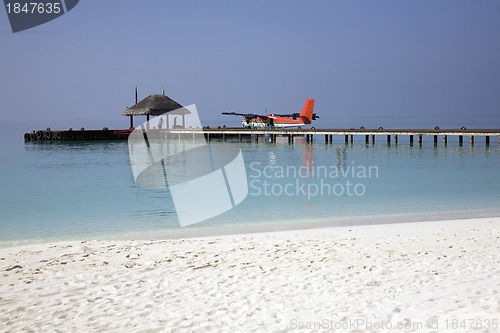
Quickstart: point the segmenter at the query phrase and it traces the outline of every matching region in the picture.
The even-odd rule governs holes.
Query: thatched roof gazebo
[[[148,122],[150,116],[160,116],[167,113],[166,122],[166,128],[169,129],[169,115],[182,115],[182,125],[173,124],[176,127],[185,127],[185,115],[191,112],[178,103],[165,95],[150,95],[123,112],[122,115],[130,117],[130,128],[133,128],[133,117],[136,116],[145,115]]]

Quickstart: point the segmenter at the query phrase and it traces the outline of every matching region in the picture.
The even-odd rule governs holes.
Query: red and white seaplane
[[[243,116],[242,120],[242,124],[244,127],[257,128],[276,128],[299,127],[309,124],[313,121],[320,117],[313,113],[315,99],[307,99],[300,113],[286,114],[275,114],[259,115],[254,113],[252,114],[246,114],[231,112],[222,112],[223,115]]]

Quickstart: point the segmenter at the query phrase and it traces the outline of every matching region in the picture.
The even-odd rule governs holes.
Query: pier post
[[[310,143],[313,143],[313,134],[310,134]]]
[[[391,140],[391,136],[389,135],[387,135],[387,143],[390,144]]]
[[[329,143],[332,144],[333,140],[333,135],[330,134],[329,137]]]
[[[239,142],[242,142],[242,136],[240,133],[238,136]]]
[[[474,137],[475,136],[471,135],[469,141],[471,146],[472,145],[474,144]]]
[[[258,135],[259,134],[254,134],[254,138],[256,143],[258,143],[259,140]]]
[[[345,135],[345,143],[348,143],[348,135]]]
[[[434,135],[434,145],[437,145],[438,137],[437,135]]]
[[[306,134],[306,142],[309,143],[310,141],[309,134]]]
[[[490,137],[488,136],[486,136],[485,140],[486,138],[486,145],[489,146],[490,142]]]
[[[288,140],[289,144],[293,144],[293,138],[294,140],[293,135],[294,134],[289,134],[288,136]]]
[[[223,134],[222,137],[224,143],[226,140],[226,134]]]
[[[350,143],[353,143],[353,136],[351,133],[350,138]]]
[[[421,144],[422,144],[422,135],[418,135],[418,143]]]
[[[394,143],[397,144],[398,140],[398,135],[394,135]]]
[[[369,142],[369,135],[365,135],[365,143],[368,144]]]
[[[210,133],[207,133],[207,141],[210,142]]]
[[[443,135],[443,145],[446,146],[447,144],[447,135]]]
[[[463,144],[463,137],[461,134],[459,137],[459,145],[462,146]]]
[[[328,136],[329,135],[325,134],[325,144],[328,144]]]
[[[375,135],[372,134],[371,137],[371,143],[374,144],[375,142]]]
[[[413,135],[410,135],[409,137],[410,145],[412,145],[414,140],[413,137]]]

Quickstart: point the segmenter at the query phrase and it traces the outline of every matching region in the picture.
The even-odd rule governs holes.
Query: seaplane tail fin
[[[307,99],[301,112],[300,115],[304,120],[306,124],[310,124],[312,120],[313,116],[314,105],[315,101],[314,99]]]

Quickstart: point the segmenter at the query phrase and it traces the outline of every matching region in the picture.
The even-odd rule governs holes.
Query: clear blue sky
[[[49,126],[128,127],[128,119],[120,115],[125,107],[133,105],[134,89],[138,85],[140,98],[161,91],[163,84],[168,95],[182,104],[196,104],[203,119],[218,119],[221,111],[254,112],[297,112],[307,98],[316,98],[316,112],[326,117],[427,116],[500,116],[500,1],[371,1],[82,1],[70,12],[42,26],[14,34],[10,30],[5,8],[0,8],[0,72],[1,122],[39,128]]]

